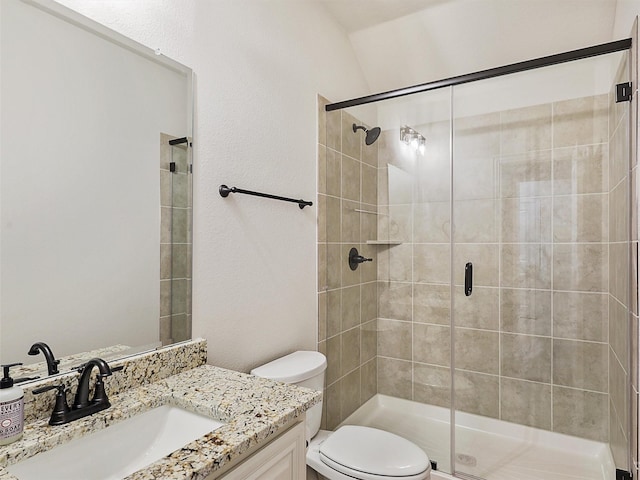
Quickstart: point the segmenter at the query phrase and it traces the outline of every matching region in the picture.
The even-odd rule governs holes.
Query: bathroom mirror
[[[50,0],[3,0],[0,4],[1,37],[0,246],[0,362],[43,363],[43,355],[26,355],[34,342],[46,342],[62,361],[60,371],[77,366],[88,356],[114,358],[190,338],[192,70],[98,24]],[[45,370],[26,369],[30,376],[48,375]]]

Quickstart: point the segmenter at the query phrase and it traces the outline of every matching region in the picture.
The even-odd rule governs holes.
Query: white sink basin
[[[81,438],[76,439],[50,450],[26,459],[7,468],[9,472],[21,480],[41,480],[45,478],[52,480],[119,480],[147,466],[198,438],[220,427],[225,423],[173,406],[165,405],[151,410]]]

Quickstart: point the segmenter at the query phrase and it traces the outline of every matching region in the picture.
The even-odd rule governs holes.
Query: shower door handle
[[[468,262],[465,267],[465,294],[466,296],[470,296],[472,292],[473,284],[473,266],[471,262]]]

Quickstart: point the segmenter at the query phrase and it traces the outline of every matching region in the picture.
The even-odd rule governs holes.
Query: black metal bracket
[[[633,476],[631,472],[619,469],[616,469],[616,480],[632,480]]]
[[[170,168],[169,169],[170,172],[175,172],[176,170],[176,162],[170,162],[169,165]]]
[[[627,101],[631,101],[632,97],[632,85],[629,81],[625,83],[621,83],[616,85],[616,103],[619,103]]]
[[[184,137],[180,138],[169,140],[169,145],[173,145],[171,146],[188,143],[188,139],[187,137]]]
[[[245,194],[278,200],[288,202],[297,203],[300,209],[302,209],[306,206],[313,206],[313,202],[309,201],[305,201],[300,199],[295,199],[273,195],[269,194],[246,190],[241,189],[234,187],[229,187],[225,185],[220,185],[219,190],[220,195],[224,198],[228,197],[229,193],[238,193]]]

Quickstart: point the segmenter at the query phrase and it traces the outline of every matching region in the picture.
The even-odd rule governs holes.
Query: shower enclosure
[[[550,480],[571,478],[612,480],[633,468],[632,437],[637,437],[637,406],[632,391],[631,350],[631,325],[637,323],[636,286],[630,282],[632,262],[636,264],[637,224],[631,201],[635,163],[630,161],[630,101],[618,101],[630,76],[628,45],[612,52],[515,73],[448,85],[402,96],[387,94],[335,104],[319,99],[318,200],[319,318],[318,347],[328,358],[323,428],[332,429],[343,423],[366,424],[401,434],[424,449],[438,471],[461,478]],[[369,146],[354,124],[382,128],[379,138]],[[372,261],[349,268],[349,252],[353,247]]]

